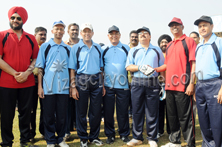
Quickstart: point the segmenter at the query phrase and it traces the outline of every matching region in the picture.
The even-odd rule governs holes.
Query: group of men
[[[66,26],[62,21],[53,22],[51,33],[55,36],[45,43],[47,30],[42,27],[36,27],[34,36],[27,33],[21,28],[28,18],[28,12],[22,7],[13,7],[7,12],[11,29],[0,32],[0,67],[1,71],[0,84],[1,112],[1,134],[3,147],[11,147],[14,139],[12,128],[16,102],[18,102],[20,140],[20,147],[33,147],[30,141],[35,135],[36,126],[35,122],[38,97],[40,98],[41,111],[40,126],[40,132],[46,140],[48,147],[53,147],[57,144],[62,147],[69,147],[64,140],[70,135],[70,131],[75,125],[79,137],[81,147],[87,147],[89,142],[99,146],[104,144],[99,138],[101,118],[101,107],[103,103],[104,115],[104,128],[107,138],[106,143],[111,144],[115,142],[114,113],[116,108],[119,135],[121,140],[129,146],[141,145],[143,141],[143,129],[145,118],[148,144],[152,147],[157,147],[158,138],[164,134],[164,118],[166,105],[167,130],[170,142],[162,147],[181,147],[181,130],[188,147],[195,147],[195,126],[193,110],[196,110],[192,103],[196,102],[203,141],[202,146],[211,147],[222,146],[222,108],[221,69],[222,39],[213,34],[213,20],[207,16],[202,16],[193,23],[198,26],[199,32],[203,39],[199,44],[199,34],[193,31],[188,38],[183,32],[184,27],[181,19],[174,17],[168,25],[174,37],[173,41],[169,35],[163,34],[158,41],[159,48],[151,44],[151,32],[149,28],[142,27],[130,33],[130,42],[129,46],[120,42],[121,33],[119,28],[114,25],[109,28],[107,35],[110,41],[108,45],[101,46],[93,41],[94,30],[90,23],[84,23],[80,27],[74,23],[68,26],[69,41],[62,41]],[[128,111],[130,103],[132,107],[133,122],[132,127],[133,139],[129,139],[130,132]],[[90,133],[87,133],[87,112],[89,117]],[[132,79],[128,81],[127,74],[132,75]],[[79,29],[82,39],[78,39]],[[166,91],[166,99],[162,98]],[[160,99],[160,89],[163,94]]]

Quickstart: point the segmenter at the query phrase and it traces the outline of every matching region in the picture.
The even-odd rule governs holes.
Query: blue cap
[[[112,32],[110,31],[115,31],[120,32],[118,27],[114,25],[112,26],[108,29],[108,33]]]
[[[59,21],[55,21],[53,24],[52,28],[56,25],[63,25],[65,29],[66,26],[61,20]]]

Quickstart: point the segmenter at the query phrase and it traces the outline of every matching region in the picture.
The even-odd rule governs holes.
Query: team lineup
[[[117,26],[113,25],[108,28],[107,34],[110,44],[96,43],[92,40],[94,33],[92,24],[84,23],[80,25],[73,23],[66,26],[62,20],[52,22],[51,34],[55,37],[46,42],[47,29],[43,27],[36,27],[34,36],[25,32],[23,26],[28,18],[28,13],[24,7],[14,6],[8,12],[10,29],[0,32],[0,94],[1,136],[2,140],[1,147],[12,147],[14,138],[12,128],[16,107],[19,115],[20,147],[39,147],[32,142],[36,134],[36,113],[38,98],[40,102],[40,118],[39,131],[49,147],[59,146],[64,147],[70,147],[66,142],[70,136],[70,131],[76,131],[80,142],[80,147],[88,147],[91,143],[101,147],[105,143],[99,138],[101,118],[104,122],[104,132],[107,138],[106,143],[112,146],[116,138],[114,113],[117,118],[119,139],[129,146],[135,146],[143,144],[144,137],[143,132],[145,122],[147,145],[151,147],[158,147],[158,141],[164,133],[164,126],[166,122],[166,131],[169,136],[169,142],[160,147],[181,147],[181,132],[188,147],[195,147],[195,120],[197,111],[203,142],[202,147],[222,147],[222,78],[221,71],[222,39],[216,36],[212,31],[214,26],[210,16],[202,16],[193,22],[198,27],[199,33],[191,32],[188,37],[183,33],[184,25],[180,18],[173,17],[168,26],[174,38],[166,34],[161,35],[158,40],[158,46],[152,45],[151,38],[152,30],[145,26],[129,32],[130,41],[128,45],[120,42],[121,30]],[[69,39],[63,42],[63,36],[66,28],[68,28]],[[89,122],[90,132],[87,132],[87,122]],[[131,126],[133,138],[129,138],[130,132]],[[132,125],[128,122],[132,116]],[[200,35],[203,39],[200,42]]]

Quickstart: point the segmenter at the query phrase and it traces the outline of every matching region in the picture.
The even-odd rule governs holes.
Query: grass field
[[[99,137],[104,143],[104,147],[111,147],[116,146],[114,147],[119,147],[121,146],[126,147],[127,145],[120,140],[119,137],[117,129],[117,123],[115,120],[116,134],[116,139],[114,143],[115,144],[110,145],[106,144],[106,137],[104,131],[104,124],[105,123],[101,122],[101,129]],[[16,114],[14,120],[13,128],[14,138],[15,138],[14,141],[13,147],[19,147],[20,143],[19,140],[20,132],[19,134],[18,123],[18,113],[16,110]],[[44,147],[47,145],[45,140],[41,139],[40,134],[38,130],[39,118],[40,113],[40,109],[38,107],[37,114],[37,128],[36,132],[37,134],[34,141],[35,145],[37,145],[40,147]],[[77,132],[75,131],[73,132],[71,132],[71,137],[70,141],[67,141],[67,144],[71,147],[79,147],[80,145],[80,140],[77,135]],[[196,119],[196,145],[197,147],[201,147],[202,142],[202,138],[200,132],[200,128],[199,123],[197,117]],[[168,137],[168,135],[165,131],[164,136],[161,137],[158,142],[158,146],[164,145],[165,144],[169,142]],[[138,146],[139,147],[145,147],[149,146],[146,138],[143,142],[143,144]],[[144,125],[144,132],[143,134],[145,139],[146,137],[146,128]],[[182,142],[182,146],[186,146],[186,144],[183,139],[183,137],[181,138]],[[132,138],[132,129],[129,137]],[[97,145],[93,145],[89,144],[90,147],[93,147]],[[132,119],[130,119],[130,123],[132,123]],[[0,141],[1,143],[1,138]],[[59,147],[58,145],[57,147]]]

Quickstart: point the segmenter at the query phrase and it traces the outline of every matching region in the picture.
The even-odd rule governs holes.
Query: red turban
[[[24,25],[25,23],[26,22],[28,18],[28,14],[26,10],[22,7],[15,6],[11,8],[8,12],[8,17],[10,21],[11,16],[15,13],[19,14],[22,19]]]

